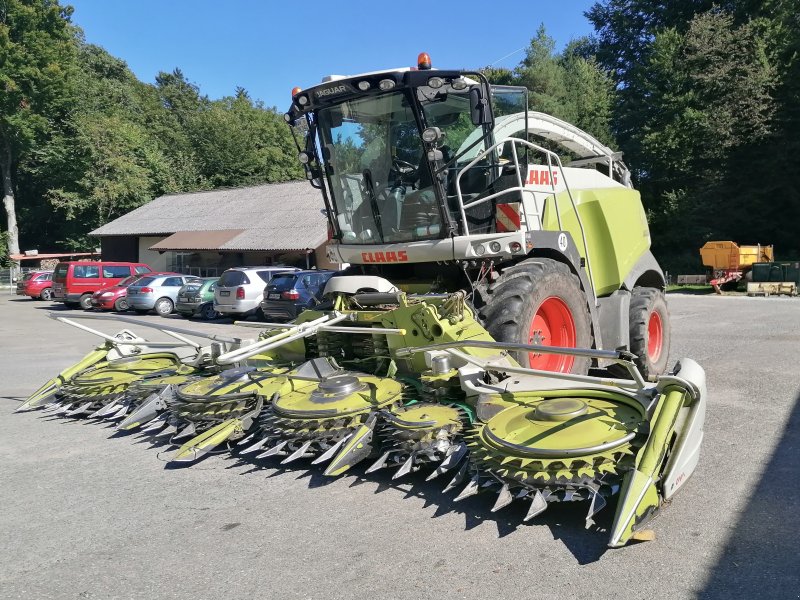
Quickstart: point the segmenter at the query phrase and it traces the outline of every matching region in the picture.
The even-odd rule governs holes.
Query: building
[[[99,238],[103,259],[145,262],[156,270],[168,270],[213,276],[232,266],[283,264],[303,267],[336,268],[326,260],[327,224],[320,192],[304,181],[290,182],[162,196],[89,233]]]

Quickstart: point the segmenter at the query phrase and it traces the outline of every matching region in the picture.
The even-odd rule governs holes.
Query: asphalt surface
[[[608,551],[604,531],[583,529],[584,506],[554,506],[532,523],[521,524],[528,504],[518,503],[492,515],[493,497],[479,496],[455,505],[440,484],[415,475],[397,484],[386,475],[355,473],[330,481],[301,464],[290,470],[275,469],[270,463],[242,463],[229,456],[213,456],[188,469],[167,470],[158,449],[136,436],[116,437],[104,425],[46,417],[39,413],[11,414],[19,402],[43,382],[82,356],[95,342],[95,337],[46,318],[49,305],[2,295],[0,307],[0,599],[251,598],[800,598],[800,466],[800,299],[670,295],[672,334],[671,361],[688,355],[707,369],[709,393],[704,450],[696,474],[653,523],[657,540]],[[248,331],[227,324],[195,324],[191,326],[247,336]],[[612,513],[607,509],[599,528],[609,526]],[[103,324],[104,332],[121,329]]]

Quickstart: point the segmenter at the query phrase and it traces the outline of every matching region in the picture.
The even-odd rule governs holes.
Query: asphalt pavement
[[[0,307],[0,599],[10,599],[338,598],[800,598],[800,370],[800,299],[669,295],[672,324],[671,362],[687,355],[707,369],[709,396],[703,452],[695,475],[652,524],[657,539],[611,551],[605,547],[612,512],[607,508],[596,529],[584,530],[584,506],[554,506],[529,524],[521,523],[528,506],[518,502],[492,515],[493,498],[480,495],[455,505],[438,480],[428,483],[419,474],[394,483],[387,474],[364,475],[364,467],[332,481],[296,462],[286,471],[271,463],[243,463],[227,455],[213,456],[187,469],[165,469],[165,451],[134,435],[120,437],[103,425],[30,413],[12,414],[17,404],[48,378],[86,353],[97,338],[47,318],[50,304],[2,295]],[[254,332],[223,323],[191,323],[189,327],[250,337]],[[110,333],[122,328],[104,323],[100,329]]]

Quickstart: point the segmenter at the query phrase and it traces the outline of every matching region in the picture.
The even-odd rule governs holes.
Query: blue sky
[[[436,1],[340,1],[270,2],[266,0],[62,0],[76,9],[72,20],[84,30],[87,41],[99,45],[126,62],[141,80],[152,83],[158,71],[178,67],[212,99],[232,94],[237,85],[246,88],[252,97],[283,110],[288,106],[291,88],[312,86],[327,74],[348,74],[413,65],[419,52],[428,51],[436,68],[475,68],[496,62],[496,66],[515,67],[538,26],[543,23],[559,49],[570,40],[593,32],[583,13],[594,0],[563,0],[556,2]]]

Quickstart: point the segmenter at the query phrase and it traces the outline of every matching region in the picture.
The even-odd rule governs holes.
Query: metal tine
[[[430,481],[434,479],[455,467],[467,453],[467,447],[465,443],[460,443],[446,456],[433,472],[430,473],[426,479],[426,481]]]
[[[67,412],[72,408],[74,404],[70,402],[70,404],[63,405],[58,409],[53,413],[58,415],[63,414]]]
[[[59,399],[56,399],[46,404],[42,407],[43,412],[49,412],[53,411],[62,406],[62,405]]]
[[[90,414],[88,417],[90,419],[98,418],[102,418],[108,412],[114,409],[119,406],[119,397],[110,403],[102,406],[98,409]]]
[[[190,423],[187,426],[173,437],[173,441],[175,441],[193,436],[196,432],[196,428],[194,423]]]
[[[91,402],[81,404],[76,408],[70,410],[65,413],[65,416],[71,416],[80,414],[86,412],[87,408],[91,406]]]
[[[328,461],[332,459],[344,443],[350,438],[350,433],[342,438],[327,450],[320,456],[314,460],[311,464],[320,464]]]
[[[264,438],[247,448],[241,451],[240,454],[247,454],[258,451],[268,443],[269,443],[270,439],[269,437],[264,437]]]
[[[456,474],[450,482],[444,489],[443,492],[448,492],[458,486],[465,478],[468,471],[469,464],[468,462],[464,462]]]
[[[167,426],[161,431],[156,434],[155,437],[160,437],[169,435],[170,437],[178,431],[177,427],[173,424],[167,422]]]
[[[494,505],[491,510],[492,513],[496,512],[500,510],[506,506],[512,503],[514,498],[510,491],[508,483],[504,483],[498,495],[498,497]]]
[[[386,452],[374,463],[367,469],[366,469],[365,473],[371,473],[387,466],[388,459],[391,455],[393,451],[391,450]]]
[[[249,442],[256,436],[258,432],[254,432],[240,440],[235,444],[238,446],[242,446]]]
[[[123,405],[118,411],[111,415],[106,418],[109,418],[107,419],[114,420],[122,418],[127,414],[129,407],[128,405]]]
[[[308,440],[298,449],[288,457],[281,461],[281,464],[287,464],[292,462],[304,456],[312,444],[313,440]]]
[[[264,458],[275,455],[281,452],[284,446],[288,444],[289,440],[284,440],[275,446],[260,454],[255,457],[256,459]]]
[[[523,522],[527,522],[542,513],[547,509],[548,504],[540,490],[537,490],[533,496],[530,509],[523,519]]]
[[[150,421],[152,422],[140,431],[143,433],[146,433],[152,431],[156,431],[162,429],[167,422],[167,415],[162,415]]]
[[[395,480],[409,473],[412,469],[414,465],[414,454],[412,453],[397,472],[393,475],[392,479]]]
[[[586,527],[588,528],[593,521],[593,517],[605,507],[607,503],[604,497],[596,491],[594,491],[591,503],[586,518]]]
[[[462,491],[454,500],[454,502],[458,502],[472,496],[477,494],[480,488],[478,475],[475,475],[470,481],[467,485]]]

